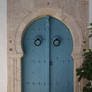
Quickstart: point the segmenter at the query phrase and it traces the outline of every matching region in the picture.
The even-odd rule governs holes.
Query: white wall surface
[[[6,16],[7,12],[6,7],[6,0],[0,0],[0,92],[7,92],[7,24],[6,19],[7,17]]]
[[[89,23],[92,23],[92,0],[89,0]],[[92,49],[92,37],[90,38],[89,39],[89,48]],[[90,29],[90,31],[91,31],[91,30]]]
[[[0,92],[7,92],[7,20],[6,22],[7,14],[7,0],[0,0]],[[89,23],[92,22],[92,0],[89,0]]]
[[[89,0],[89,23],[92,23],[92,0]]]

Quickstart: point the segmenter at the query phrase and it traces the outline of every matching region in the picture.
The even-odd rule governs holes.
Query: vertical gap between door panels
[[[51,59],[51,34],[50,21],[50,15],[49,17],[49,92],[52,92],[51,87],[51,83],[52,85],[51,80],[51,68],[50,63],[52,62]]]

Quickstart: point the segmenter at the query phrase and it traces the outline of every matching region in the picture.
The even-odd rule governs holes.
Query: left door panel
[[[22,59],[22,92],[49,92],[49,17],[47,16],[42,18],[41,18],[35,21],[30,25],[29,26],[25,31],[23,36],[22,43],[24,54],[23,58]]]

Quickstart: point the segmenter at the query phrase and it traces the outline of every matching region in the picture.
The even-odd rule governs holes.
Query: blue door
[[[29,27],[25,30],[22,41],[22,45],[24,53],[24,57],[22,59],[22,92],[73,92],[73,60],[71,55],[73,46],[73,42],[71,34],[69,30],[66,26],[65,24],[64,24],[60,21],[54,18],[49,16],[45,16],[45,17],[40,18],[29,25]]]

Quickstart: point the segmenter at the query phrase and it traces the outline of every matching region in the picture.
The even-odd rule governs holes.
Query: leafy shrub
[[[89,49],[85,51],[83,56],[84,58],[82,66],[75,71],[77,71],[78,81],[81,81],[81,79],[86,79],[88,82],[87,83],[83,88],[83,92],[92,92],[92,51]]]

